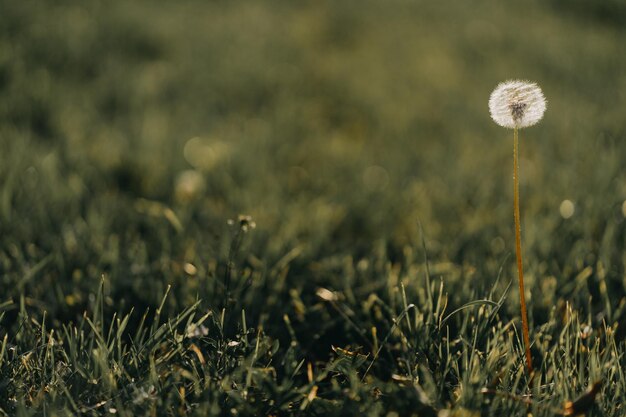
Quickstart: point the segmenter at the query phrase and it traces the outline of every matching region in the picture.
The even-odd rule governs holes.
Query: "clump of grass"
[[[516,244],[516,252],[521,312],[523,327],[523,336],[527,366],[530,375],[533,371],[529,336],[527,312],[524,289],[524,280],[521,243],[521,235],[519,198],[518,129],[531,126],[539,122],[542,118],[546,108],[546,101],[542,92],[536,83],[515,80],[500,83],[492,93],[489,100],[489,107],[492,118],[498,125],[514,129],[514,140],[513,149],[514,161],[513,173],[514,191],[514,213]]]

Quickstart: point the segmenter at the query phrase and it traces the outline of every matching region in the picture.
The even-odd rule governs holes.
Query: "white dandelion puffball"
[[[546,101],[542,91],[536,83],[525,81],[515,80],[511,80],[499,84],[492,93],[489,100],[489,108],[492,119],[499,125],[508,128],[522,128],[534,125],[541,120],[546,109]]]

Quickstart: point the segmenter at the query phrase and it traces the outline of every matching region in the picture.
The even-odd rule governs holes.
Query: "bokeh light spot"
[[[574,215],[575,211],[575,207],[574,203],[570,200],[566,199],[561,202],[559,209],[560,214],[564,219],[568,219],[572,217]]]
[[[229,154],[230,149],[229,144],[221,141],[212,141],[199,137],[195,137],[188,140],[185,145],[183,151],[184,157],[190,165],[197,169],[206,170],[206,171],[210,170],[227,155]]]
[[[187,170],[182,172],[177,176],[175,184],[175,190],[174,190],[176,201],[184,203],[193,200],[199,197],[204,190],[205,186],[205,181],[203,176],[198,172],[194,170]]]

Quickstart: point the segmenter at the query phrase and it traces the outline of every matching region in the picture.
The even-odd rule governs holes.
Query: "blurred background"
[[[519,78],[538,82],[549,100],[543,122],[521,132],[521,206],[529,291],[537,315],[555,305],[555,292],[586,307],[589,297],[609,293],[609,304],[623,307],[626,197],[626,70],[626,3],[616,0],[599,2],[554,0],[497,2],[357,1],[84,1],[61,0],[48,2],[0,1],[0,285],[6,298],[25,294],[27,302],[61,320],[81,311],[104,274],[110,306],[157,305],[168,283],[173,285],[175,309],[210,291],[232,243],[233,229],[227,222],[241,214],[253,216],[257,228],[246,235],[240,257],[242,271],[270,271],[281,262],[291,264],[285,302],[311,297],[317,284],[333,288],[358,284],[344,280],[346,264],[364,268],[381,253],[392,263],[413,251],[422,259],[420,221],[435,275],[461,290],[452,298],[471,299],[473,292],[491,287],[502,264],[507,282],[513,277],[512,132],[493,124],[487,109],[488,96],[500,81]],[[374,276],[361,282],[365,289],[378,278]]]

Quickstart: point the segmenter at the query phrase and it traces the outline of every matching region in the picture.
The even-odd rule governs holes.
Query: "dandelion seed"
[[[511,80],[499,84],[492,93],[489,100],[489,108],[492,119],[499,125],[508,128],[517,128],[518,129],[531,126],[537,123],[541,120],[546,109],[546,101],[542,91],[536,83],[516,80]]]
[[[193,325],[189,327],[186,334],[188,338],[198,338],[203,337],[208,335],[209,331],[209,329],[205,326],[201,324],[199,325]]]

